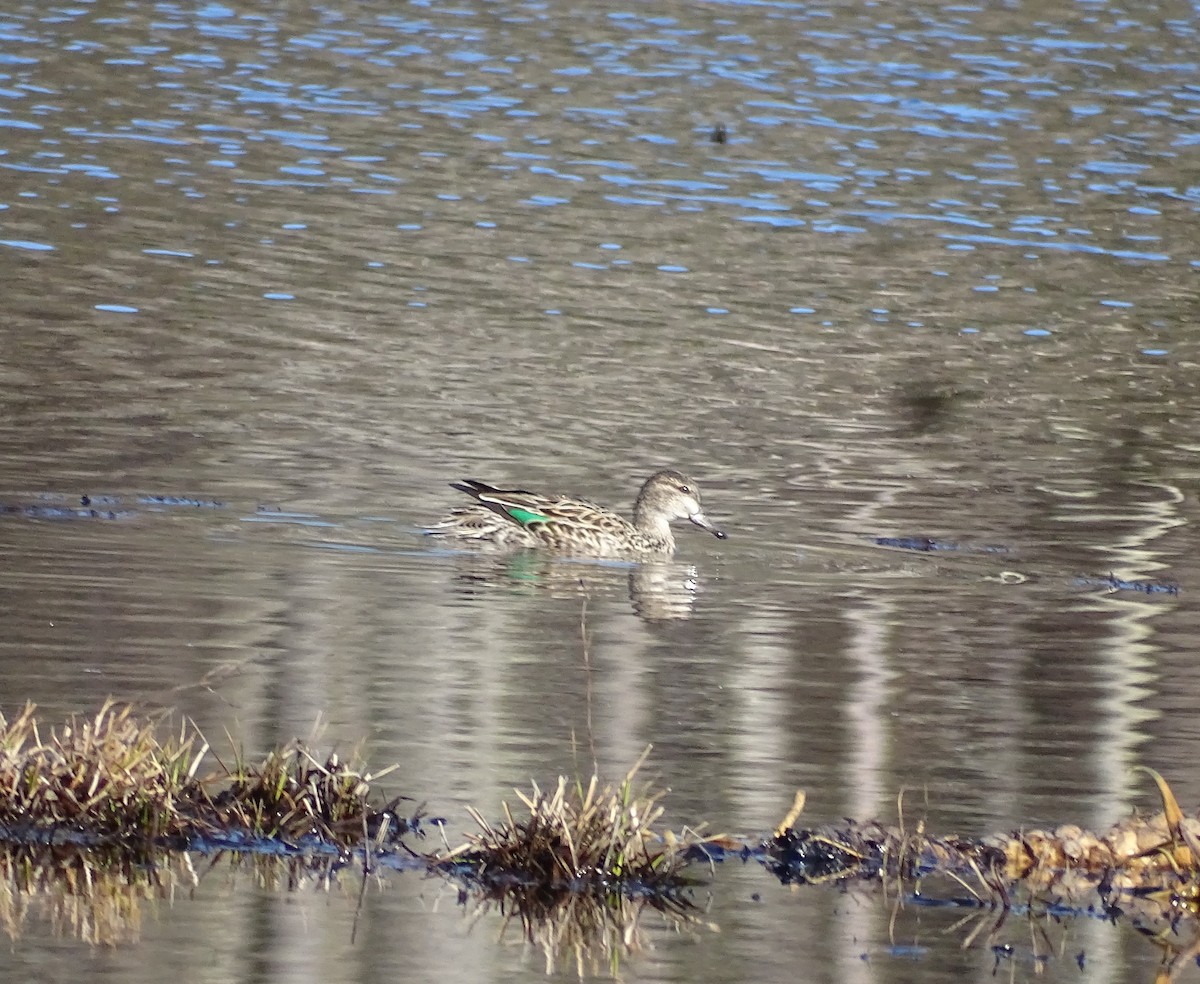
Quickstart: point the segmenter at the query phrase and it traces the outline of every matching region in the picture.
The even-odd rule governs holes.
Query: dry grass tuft
[[[655,828],[663,813],[663,791],[634,783],[645,753],[620,782],[604,784],[594,775],[586,787],[560,777],[553,791],[545,792],[534,782],[531,793],[515,792],[526,812],[518,818],[506,802],[503,821],[494,825],[473,809],[469,811],[481,830],[437,862],[439,867],[466,879],[475,897],[478,915],[497,909],[503,918],[501,936],[514,922],[520,925],[524,939],[544,953],[547,973],[570,961],[581,978],[604,965],[616,977],[622,956],[640,951],[647,945],[640,921],[649,908],[677,928],[702,924],[685,890],[695,883],[684,873],[695,857],[703,857],[706,839],[689,830],[678,836]]]
[[[11,722],[0,715],[0,840],[10,843],[116,845],[142,849],[152,846],[183,846],[195,838],[235,834],[256,838],[317,838],[340,847],[366,845],[391,846],[420,819],[403,820],[395,814],[397,800],[373,807],[371,783],[388,771],[370,776],[353,761],[344,763],[335,755],[318,760],[301,741],[269,754],[261,764],[247,765],[240,757],[232,770],[219,765],[213,774],[197,777],[210,746],[192,725],[182,725],[177,736],[159,739],[155,723],[137,719],[132,709],[107,702],[93,717],[77,717],[47,732],[38,723],[31,703]]]
[[[563,890],[574,892],[649,891],[656,893],[678,891],[690,883],[683,876],[690,850],[703,844],[704,839],[689,831],[680,838],[653,830],[663,811],[660,801],[666,791],[656,791],[648,784],[635,788],[634,777],[644,761],[644,754],[620,783],[602,785],[594,775],[586,788],[560,777],[554,790],[547,794],[534,782],[530,795],[515,791],[529,815],[517,819],[507,803],[503,804],[505,821],[492,825],[475,809],[468,810],[481,830],[443,858],[442,862],[470,872],[475,879],[490,885],[536,885],[552,891]]]
[[[358,749],[346,763],[333,753],[321,763],[302,742],[297,742],[269,753],[263,763],[248,767],[240,756],[234,768],[220,779],[229,785],[213,800],[213,806],[224,816],[236,818],[236,824],[261,836],[291,840],[312,836],[333,844],[347,845],[368,839],[384,845],[409,829],[409,822],[395,815],[396,799],[379,808],[371,806],[372,783],[396,769],[394,765],[374,775],[361,770],[361,754]]]
[[[118,707],[109,701],[91,718],[79,717],[49,731],[44,740],[31,703],[10,723],[0,715],[0,822],[10,837],[31,834],[35,829],[85,832],[98,838],[147,841],[181,832],[177,808],[182,794],[195,789],[194,771],[207,748],[196,732],[181,731],[180,737],[161,741],[156,737],[154,724],[136,720],[130,707]]]

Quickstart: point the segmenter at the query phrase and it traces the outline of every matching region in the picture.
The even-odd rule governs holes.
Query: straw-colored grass
[[[417,822],[396,816],[397,799],[375,807],[372,783],[391,769],[374,775],[364,772],[355,758],[343,763],[336,754],[320,760],[300,741],[270,753],[261,764],[249,765],[239,756],[232,770],[218,763],[211,773],[199,775],[210,747],[194,726],[184,723],[177,733],[160,740],[156,722],[138,719],[131,708],[108,702],[91,717],[78,717],[48,730],[41,726],[30,703],[10,722],[0,715],[0,839],[12,843],[61,843],[181,846],[198,837],[236,834],[293,841],[310,836],[341,847],[366,844],[391,845]]]
[[[181,832],[178,809],[182,794],[196,792],[195,771],[208,747],[196,732],[181,731],[180,735],[163,741],[156,736],[154,724],[137,720],[131,709],[108,702],[92,717],[78,717],[44,734],[35,717],[35,706],[29,703],[11,723],[0,714],[0,821],[11,837],[64,829],[106,839],[152,840]]]
[[[1134,814],[1098,833],[1067,823],[1053,829],[1028,829],[976,839],[931,836],[920,823],[915,831],[871,821],[802,829],[794,826],[803,807],[803,794],[770,839],[761,845],[766,865],[785,882],[808,883],[857,879],[917,879],[937,874],[951,878],[981,903],[1000,909],[1009,909],[1014,892],[1045,892],[1066,906],[1102,888],[1102,894],[1132,893],[1139,898],[1159,897],[1168,901],[1173,912],[1200,911],[1200,819],[1185,816],[1167,782],[1154,770],[1142,769],[1154,779],[1162,802],[1163,811],[1150,815]]]
[[[654,829],[664,811],[660,801],[666,793],[647,784],[635,786],[635,775],[645,759],[645,753],[619,783],[603,783],[594,774],[586,787],[562,777],[548,794],[534,782],[530,794],[514,791],[528,813],[517,818],[507,802],[503,803],[504,820],[493,825],[472,807],[469,812],[481,830],[441,859],[443,866],[451,865],[488,884],[535,884],[550,890],[587,891],[675,891],[691,883],[683,876],[693,850],[701,848],[705,839],[690,830],[679,836]]]
[[[362,757],[357,749],[349,762],[342,762],[335,752],[322,763],[305,746],[300,742],[270,752],[260,765],[248,766],[241,757],[222,781],[228,784],[213,802],[224,813],[238,818],[239,825],[265,836],[291,840],[312,836],[331,843],[344,844],[368,839],[383,843],[407,829],[407,822],[395,815],[398,798],[378,807],[371,806],[372,783],[396,769],[395,764],[376,774],[365,773],[356,764]]]
[[[690,830],[678,835],[656,828],[664,812],[661,801],[666,792],[634,780],[645,759],[645,753],[619,783],[604,783],[594,774],[586,786],[562,778],[549,793],[533,783],[530,793],[515,791],[523,809],[518,816],[507,802],[503,804],[504,819],[494,825],[473,809],[468,809],[480,831],[469,835],[466,842],[438,859],[439,867],[464,879],[477,904],[477,915],[497,909],[502,917],[501,934],[516,922],[525,940],[543,953],[548,973],[569,962],[580,977],[604,967],[615,977],[623,956],[640,951],[646,944],[640,921],[647,908],[657,911],[671,926],[700,926],[697,910],[685,890],[696,882],[685,872],[696,858],[703,858],[707,839]]]

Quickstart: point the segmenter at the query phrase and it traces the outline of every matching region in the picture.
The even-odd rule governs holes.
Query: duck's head
[[[651,524],[660,521],[670,522],[677,519],[686,519],[720,539],[724,539],[726,534],[707,519],[702,511],[699,487],[695,482],[678,471],[667,469],[655,473],[644,483],[635,506],[635,519],[643,519]]]

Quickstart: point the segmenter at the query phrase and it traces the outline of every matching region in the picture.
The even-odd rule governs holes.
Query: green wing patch
[[[515,506],[506,506],[506,512],[522,526],[526,526],[534,522],[548,522],[550,518],[539,512],[534,511]]]

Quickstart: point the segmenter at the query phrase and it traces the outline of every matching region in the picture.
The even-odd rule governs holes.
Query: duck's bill
[[[695,525],[707,531],[717,538],[722,539],[726,538],[726,533],[722,530],[714,525],[704,516],[702,512],[698,511],[689,516],[690,521]]]

